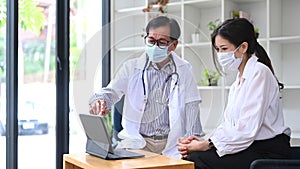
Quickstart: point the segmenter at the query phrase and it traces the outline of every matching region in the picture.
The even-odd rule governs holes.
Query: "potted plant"
[[[221,23],[220,19],[216,19],[215,21],[211,21],[208,23],[208,27],[210,31],[213,31],[221,25]]]
[[[204,86],[217,86],[218,82],[218,81],[221,76],[218,72],[208,69],[204,69],[202,73],[202,76],[204,79],[205,80],[201,79],[200,82],[203,87]]]
[[[157,0],[153,2],[149,2],[146,8],[142,8],[144,9],[141,11],[146,12],[150,12],[152,10],[153,6],[154,5],[158,5],[158,11],[162,13],[167,13],[167,10],[166,10],[168,2],[170,1],[168,0]]]

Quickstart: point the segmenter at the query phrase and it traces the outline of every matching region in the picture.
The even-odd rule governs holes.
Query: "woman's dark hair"
[[[262,63],[268,67],[275,76],[274,70],[272,66],[271,61],[263,47],[258,43],[256,38],[255,36],[254,27],[252,23],[248,20],[244,18],[237,18],[235,19],[229,19],[225,21],[215,30],[213,32],[211,35],[211,40],[213,48],[213,52],[214,51],[215,45],[215,39],[217,35],[218,35],[227,40],[231,43],[235,45],[235,47],[237,47],[244,42],[248,42],[248,48],[246,52],[248,56],[254,54],[258,57],[258,61]],[[217,69],[221,72],[220,67],[217,63],[217,59],[214,54],[214,63]],[[284,89],[284,85],[278,81],[278,82],[280,89]]]
[[[152,28],[157,28],[163,26],[169,25],[170,27],[170,38],[173,40],[177,40],[180,36],[181,33],[180,28],[178,22],[174,19],[169,18],[165,16],[158,16],[150,21],[147,25],[146,29],[147,37],[149,34],[149,30]]]

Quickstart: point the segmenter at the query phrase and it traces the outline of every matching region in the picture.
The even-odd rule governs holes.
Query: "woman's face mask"
[[[234,54],[240,47],[239,45],[234,51],[226,52],[218,52],[217,54],[218,60],[220,64],[225,72],[230,71],[234,71],[238,70],[238,68],[242,61],[242,58],[236,58]]]

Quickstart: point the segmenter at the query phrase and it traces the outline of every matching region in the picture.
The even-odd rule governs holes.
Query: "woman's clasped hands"
[[[177,141],[178,150],[179,152],[182,156],[182,158],[187,158],[190,153],[196,151],[205,151],[209,149],[208,142],[202,138],[197,137],[193,135],[192,136],[186,137],[179,137]]]

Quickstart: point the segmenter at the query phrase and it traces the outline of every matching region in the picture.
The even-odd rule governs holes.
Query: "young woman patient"
[[[291,132],[289,127],[285,126],[282,108],[280,101],[280,95],[279,90],[283,88],[283,84],[279,83],[275,77],[273,68],[269,57],[264,49],[256,40],[253,25],[246,19],[228,19],[212,33],[211,39],[215,52],[213,58],[215,62],[215,66],[224,74],[229,73],[234,71],[238,71],[236,79],[231,86],[228,98],[228,102],[224,114],[224,120],[215,130],[207,140],[193,136],[186,138],[181,136],[178,140],[178,150],[183,158],[194,162],[197,169],[248,169],[253,160],[263,158],[290,158],[291,154],[290,141],[290,136]]]

